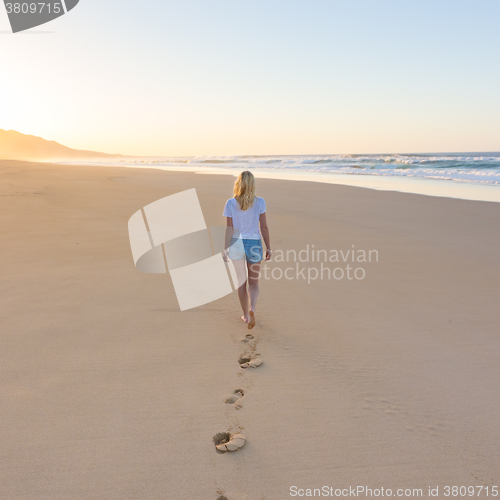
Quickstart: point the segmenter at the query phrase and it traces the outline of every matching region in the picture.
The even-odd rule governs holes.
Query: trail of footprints
[[[246,437],[239,432],[232,433],[227,431],[218,433],[213,436],[213,440],[217,454],[223,454],[227,452],[234,452],[240,450],[245,445]],[[260,353],[256,353],[257,341],[253,335],[249,333],[240,341],[246,345],[246,352],[243,353],[238,360],[239,367],[244,370],[257,368],[262,365],[263,361],[260,357]],[[225,400],[226,404],[232,406],[237,410],[241,409],[245,393],[244,389],[237,389],[233,391],[232,395]],[[220,490],[217,493],[221,495],[216,500],[228,500]],[[242,376],[241,372],[237,375]]]

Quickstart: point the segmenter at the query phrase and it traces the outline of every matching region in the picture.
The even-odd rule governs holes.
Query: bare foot
[[[241,320],[246,323],[250,322],[249,321],[249,318],[244,316],[241,316]]]
[[[255,327],[256,321],[255,316],[253,311],[250,311],[249,313],[250,317],[248,323],[248,329],[253,329],[254,325]]]

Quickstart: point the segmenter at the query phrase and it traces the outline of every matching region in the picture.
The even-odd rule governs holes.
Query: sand
[[[222,209],[232,190],[233,177],[147,170],[55,165],[0,161],[1,330],[0,335],[0,498],[5,500],[134,499],[183,499],[274,500],[290,498],[291,488],[392,488],[422,488],[425,498],[429,487],[444,486],[494,486],[500,483],[500,388],[499,286],[500,204],[442,198],[335,185],[260,179],[257,193],[266,199],[273,251],[307,249],[378,250],[378,261],[351,265],[365,269],[365,279],[262,279],[256,326],[250,333],[242,323],[236,293],[194,310],[180,312],[169,276],[139,273],[133,265],[127,230],[127,219],[143,206],[169,194],[196,187],[208,225],[223,224]],[[224,432],[244,434],[245,446],[234,453],[217,453],[211,437]],[[261,358],[261,366],[243,369],[237,360],[245,356]],[[313,268],[317,263],[271,263],[269,270],[301,264]],[[346,264],[326,263],[332,269]]]

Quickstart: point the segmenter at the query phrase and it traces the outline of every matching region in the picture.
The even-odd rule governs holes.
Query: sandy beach
[[[0,392],[0,496],[1,500],[178,499],[278,500],[290,498],[298,489],[359,487],[421,490],[427,499],[429,487],[439,487],[439,498],[450,486],[499,487],[500,341],[500,268],[498,263],[500,204],[366,189],[340,185],[258,179],[257,193],[266,199],[273,250],[349,250],[376,250],[377,260],[350,264],[364,269],[363,279],[285,279],[262,279],[254,339],[242,343],[248,331],[240,320],[236,293],[193,310],[180,312],[169,275],[143,274],[134,268],[127,229],[128,217],[145,205],[179,191],[196,188],[208,226],[225,224],[221,212],[232,191],[234,177],[140,169],[68,166],[0,160],[0,265],[1,269]],[[217,454],[211,436],[222,431],[242,432],[248,440],[236,453]],[[237,359],[248,353],[259,353],[264,364],[254,369],[241,369]],[[319,263],[268,262],[269,270],[300,266],[318,269]],[[224,402],[239,388],[245,395],[235,403]],[[330,269],[345,268],[346,263],[326,262]]]

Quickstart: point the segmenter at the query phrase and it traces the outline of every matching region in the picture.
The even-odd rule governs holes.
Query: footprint
[[[238,361],[240,365],[241,368],[245,369],[250,367],[251,368],[255,368],[261,365],[263,361],[262,360],[262,359],[246,357],[241,357]]]
[[[228,500],[226,496],[224,495],[224,491],[219,488],[218,488],[216,493],[221,496],[218,496],[217,500]]]
[[[243,340],[242,338],[242,342],[244,343],[247,343],[254,339],[254,336],[250,334],[247,334]]]
[[[225,403],[230,404],[234,404],[241,400],[242,399],[244,395],[244,391],[241,389],[237,389],[233,392],[233,396],[230,397],[225,400]]]
[[[252,368],[256,368],[260,366],[263,362],[262,359],[254,358],[248,364],[249,367]]]
[[[246,439],[244,435],[238,433],[236,434],[230,434],[228,431],[223,433],[219,433],[214,436],[213,439],[217,451],[223,453],[228,452],[232,452],[236,451],[240,449],[245,445]]]

